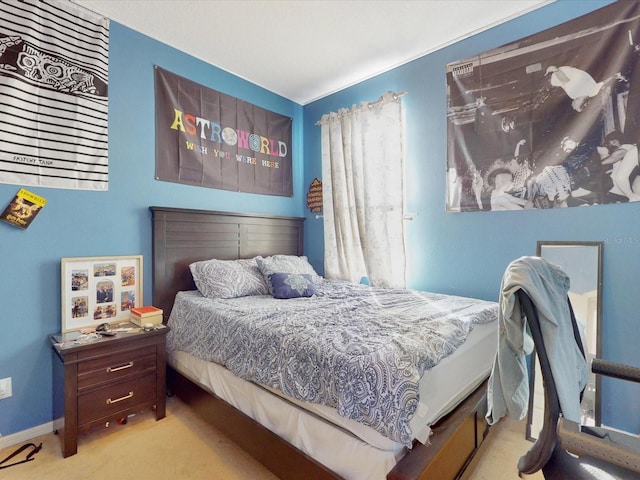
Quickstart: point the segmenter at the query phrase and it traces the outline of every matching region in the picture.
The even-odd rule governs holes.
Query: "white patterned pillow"
[[[213,259],[204,261],[194,262],[189,266],[196,286],[203,296],[210,298],[233,298],[254,295],[264,295],[270,293],[263,276],[255,259],[223,260]]]
[[[274,290],[270,280],[270,275],[277,273],[302,274],[310,274],[312,282],[317,283],[321,278],[317,273],[309,262],[307,256],[281,255],[274,255],[267,257],[256,257],[256,261],[259,269],[262,273],[264,279],[268,287],[270,295],[274,295]]]

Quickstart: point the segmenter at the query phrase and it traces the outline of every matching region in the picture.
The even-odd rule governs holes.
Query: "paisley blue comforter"
[[[418,383],[424,372],[452,353],[463,343],[475,324],[497,320],[497,303],[468,298],[412,291],[375,288],[347,283],[322,280],[317,285],[320,294],[314,297],[279,300],[266,295],[225,299],[207,299],[196,291],[178,293],[169,321],[168,351],[180,350],[205,360],[221,364],[241,378],[278,389],[295,398],[336,408],[339,414],[370,426],[388,438],[410,446],[412,438],[409,422],[419,402]]]

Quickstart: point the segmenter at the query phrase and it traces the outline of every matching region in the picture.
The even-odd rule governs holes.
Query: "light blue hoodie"
[[[586,384],[588,375],[586,362],[575,340],[568,303],[569,277],[558,267],[539,257],[522,257],[509,263],[502,280],[500,298],[498,348],[488,386],[488,410],[486,417],[489,424],[493,424],[506,414],[521,419],[527,414],[529,395],[528,373],[525,356],[532,353],[534,345],[526,321],[522,316],[519,303],[515,293],[522,288],[530,297],[537,310],[544,341],[558,393],[562,413],[567,419],[581,423],[580,393]]]

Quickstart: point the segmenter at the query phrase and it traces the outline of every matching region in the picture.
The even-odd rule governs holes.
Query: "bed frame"
[[[303,217],[271,216],[161,207],[151,207],[153,228],[153,304],[163,309],[168,320],[177,291],[196,289],[188,265],[195,261],[214,258],[223,259],[249,258],[277,254],[303,255]],[[281,479],[296,480],[303,471],[306,480],[339,478],[336,474],[229,404],[195,384],[168,366],[167,377],[168,389],[188,404],[203,418],[222,432]],[[387,475],[387,480],[451,480],[466,477],[470,471],[469,466],[488,432],[488,426],[484,419],[486,408],[486,381],[452,412],[434,427],[429,446],[417,443]]]

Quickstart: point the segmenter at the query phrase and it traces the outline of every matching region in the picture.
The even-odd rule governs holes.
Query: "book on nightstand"
[[[130,320],[134,323],[139,326],[143,326],[146,324],[158,325],[163,323],[163,310],[153,306],[142,306],[132,308],[130,312]]]

